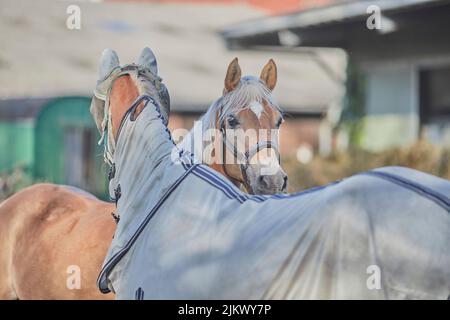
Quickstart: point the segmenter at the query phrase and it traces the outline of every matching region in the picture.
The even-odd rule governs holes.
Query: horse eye
[[[227,117],[227,121],[229,126],[233,128],[237,126],[239,123],[238,119],[233,115],[231,115]]]

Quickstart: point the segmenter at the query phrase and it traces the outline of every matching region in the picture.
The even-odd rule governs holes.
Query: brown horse
[[[116,224],[111,214],[116,209],[114,204],[101,201],[81,190],[71,187],[48,184],[37,184],[19,192],[0,204],[0,299],[114,299],[114,294],[101,295],[95,283],[115,230]],[[112,125],[112,138],[116,139],[119,129],[119,125],[128,108],[137,97],[144,93],[151,95],[157,102],[168,109],[168,99],[160,89],[161,84],[156,69],[156,59],[149,49],[144,49],[138,64],[139,68],[144,69],[152,75],[150,80],[139,74],[122,74],[111,80],[108,97]],[[119,64],[117,56],[113,51],[108,50],[102,55],[100,78],[106,79]],[[276,66],[271,60],[263,71],[261,78],[272,90],[276,81]],[[230,65],[225,82],[225,93],[235,88],[237,84],[236,71],[237,60]],[[269,114],[270,121],[266,121],[264,125],[270,128],[278,126],[279,114],[264,107]],[[103,133],[102,119],[98,110],[91,110],[99,129]],[[252,116],[245,110],[237,116],[244,122],[246,114]],[[281,176],[281,184],[285,185],[285,178]],[[239,172],[230,169],[239,177]],[[138,107],[135,112],[142,110]]]

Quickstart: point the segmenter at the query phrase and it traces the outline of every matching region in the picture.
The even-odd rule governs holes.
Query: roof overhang
[[[423,19],[417,19],[418,9],[430,8],[438,11],[443,8],[450,9],[450,0],[379,0],[377,1],[348,1],[324,7],[307,10],[279,16],[257,19],[245,22],[222,29],[220,33],[225,40],[227,45],[230,49],[257,48],[263,46],[281,46],[287,47],[306,46],[347,48],[347,43],[357,38],[366,36],[375,37],[397,31],[398,27],[402,28],[410,23],[416,25]],[[369,7],[374,5],[380,9],[384,24],[380,30],[369,30],[366,26],[366,21],[371,14]],[[412,20],[408,22],[406,16],[411,13]],[[399,25],[395,25],[398,19]]]

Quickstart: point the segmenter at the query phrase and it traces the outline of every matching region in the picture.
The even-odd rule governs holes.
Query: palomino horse
[[[225,81],[224,95],[213,103],[205,114],[184,139],[179,147],[192,153],[196,159],[226,176],[238,187],[242,186],[251,194],[272,194],[286,191],[287,185],[287,176],[280,166],[277,140],[272,133],[277,133],[283,121],[282,113],[272,96],[272,91],[275,86],[277,78],[276,66],[272,58],[264,67],[259,78],[249,76],[241,77],[241,70],[236,57],[229,65]],[[208,146],[203,140],[197,141],[196,137],[208,136],[207,131],[212,132],[212,147],[208,153]],[[273,174],[264,174],[264,166],[273,166]],[[267,153],[259,153],[261,149],[266,149]],[[252,140],[251,135],[246,133],[254,133]],[[243,152],[238,151],[240,146]],[[238,164],[235,160],[240,160]]]
[[[105,131],[114,140],[106,146],[107,159],[116,166],[110,183],[110,190],[121,190],[116,206],[122,215],[98,279],[98,285],[102,292],[114,291],[119,299],[167,298],[212,299],[310,298],[321,299],[400,299],[405,298],[428,299],[447,299],[450,293],[450,182],[415,170],[400,167],[382,168],[359,174],[326,186],[294,194],[278,194],[270,196],[245,194],[221,175],[207,166],[196,163],[190,154],[176,147],[166,127],[168,109],[159,101],[157,90],[133,95],[128,108],[122,104],[110,104]],[[120,124],[120,133],[115,129]]]
[[[81,190],[69,187],[49,184],[37,184],[21,191],[0,204],[0,299],[114,299],[114,294],[101,295],[95,283],[103,261],[117,225],[111,215],[116,209],[114,204],[101,201]],[[157,75],[156,59],[150,49],[145,49],[140,57],[138,65],[119,68],[119,62],[116,54],[110,50],[105,50],[102,57],[100,71],[100,79],[92,105],[91,110],[101,134],[108,119],[103,117],[105,113],[103,99],[108,98],[110,104],[114,106],[121,105],[125,107],[131,104],[135,97],[143,93],[150,93],[166,108],[168,117],[169,103],[168,93]],[[259,91],[262,95],[255,97],[256,101],[265,95],[268,100],[260,100],[267,116],[256,121],[256,114],[249,113],[247,109],[235,107],[229,110],[240,111],[234,115],[246,128],[250,127],[272,129],[278,127],[280,122],[280,114],[268,94],[276,83],[276,66],[271,60],[261,73],[261,79],[267,83],[268,90],[261,89],[261,83],[257,84]],[[284,173],[280,167],[274,180],[262,181],[262,186],[254,189],[256,191],[276,193],[285,187]],[[225,82],[225,92],[232,92],[239,81],[236,72],[230,72],[239,68],[236,60],[230,65]],[[103,137],[105,144],[111,144],[119,128],[119,120],[112,119],[113,135]],[[238,168],[231,163],[227,169],[235,180],[245,182]],[[77,275],[78,270],[81,277],[79,287],[69,283]],[[221,112],[220,108],[213,112]],[[214,113],[209,109],[208,114]]]

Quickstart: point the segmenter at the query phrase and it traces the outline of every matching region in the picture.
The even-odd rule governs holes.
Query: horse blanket
[[[193,163],[190,156],[175,148],[158,107],[149,97],[145,108],[137,119],[124,118],[114,154],[115,173],[110,183],[111,194],[116,197],[118,211],[121,218],[98,280],[99,289],[103,292],[114,291],[118,299],[378,299],[448,299],[450,292],[450,182],[418,171],[399,167],[382,168],[356,175],[328,185],[293,194],[266,196],[244,194],[219,174],[206,166]]]

